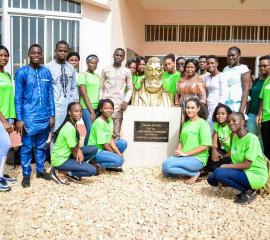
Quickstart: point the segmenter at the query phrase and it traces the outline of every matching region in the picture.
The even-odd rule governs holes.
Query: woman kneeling
[[[234,134],[231,147],[231,152],[232,164],[224,164],[220,166],[220,168],[215,169],[213,173],[208,177],[208,183],[213,186],[226,186],[231,187],[240,191],[241,193],[236,196],[235,202],[243,204],[248,203],[255,199],[256,195],[256,189],[263,187],[266,183],[268,179],[268,173],[265,159],[264,158],[258,138],[253,134],[247,132],[245,125],[245,119],[243,113],[232,113],[229,118],[229,125],[231,130]]]
[[[178,175],[191,176],[185,183],[192,184],[196,181],[200,174],[200,170],[206,165],[208,157],[208,149],[212,142],[211,137],[211,133],[209,125],[205,120],[200,117],[200,101],[196,98],[192,98],[187,101],[185,110],[187,117],[184,119],[187,119],[183,126],[180,136],[180,141],[174,155],[163,162],[162,169],[164,176]]]

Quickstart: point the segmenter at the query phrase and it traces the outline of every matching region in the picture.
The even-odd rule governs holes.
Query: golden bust
[[[163,107],[167,106],[172,106],[174,105],[173,96],[172,94],[163,90],[162,85],[162,77],[163,71],[161,63],[159,58],[157,57],[151,57],[148,61],[146,65],[145,74],[145,78],[142,82],[142,88],[139,90],[134,92],[132,99],[132,105],[137,106]]]

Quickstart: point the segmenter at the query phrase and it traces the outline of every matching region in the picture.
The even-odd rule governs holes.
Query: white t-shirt
[[[243,64],[240,65],[232,67],[226,66],[223,71],[224,75],[224,79],[227,81],[228,89],[228,100],[225,102],[239,102],[241,101],[242,93],[241,78],[242,74],[249,72],[249,70],[247,66]]]

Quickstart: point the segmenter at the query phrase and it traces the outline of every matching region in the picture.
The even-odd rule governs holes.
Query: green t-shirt
[[[180,136],[180,141],[182,145],[183,149],[182,148],[183,152],[188,152],[200,146],[210,146],[212,145],[211,132],[209,125],[204,119],[200,118],[198,120],[192,121],[188,120],[188,121],[184,123]],[[202,152],[198,154],[194,155],[194,157],[196,157],[203,163],[204,167],[207,163],[208,158],[209,154],[208,149],[207,149]]]
[[[1,72],[0,75],[0,111],[6,119],[12,118],[16,118],[15,110],[14,97],[13,82],[10,76],[7,72]]]
[[[78,143],[76,136],[76,130],[74,126],[69,122],[66,122],[64,126],[61,129],[54,145],[51,154],[51,164],[53,167],[57,167],[62,165],[65,161],[69,159],[69,158],[72,153],[72,148],[76,147]]]
[[[251,166],[247,169],[244,170],[247,176],[249,182],[253,190],[254,189],[258,189],[264,186],[268,179],[268,172],[267,168],[266,161],[263,156],[259,140],[255,135],[251,133],[247,133],[244,137],[240,138],[234,134],[232,141],[231,154],[232,161],[234,164],[241,163],[246,160],[252,161]]]
[[[253,84],[249,94],[251,99],[250,98],[248,112],[257,115],[259,110],[260,103],[260,99],[259,97],[262,87],[264,83],[264,80],[260,79],[256,80],[254,84]]]
[[[90,101],[91,105],[93,109],[97,109],[99,101],[99,95],[100,83],[100,79],[98,75],[94,73],[84,72],[85,73],[80,73],[77,80],[77,85],[79,86],[81,85],[85,85],[87,91],[87,95]],[[82,106],[82,108],[87,108],[82,96],[80,98],[80,103]]]
[[[103,145],[110,142],[111,138],[112,138],[114,125],[113,124],[113,120],[111,119],[107,120],[109,121],[107,122],[103,119],[100,117],[93,122],[93,124],[91,130],[90,136],[88,141],[88,145],[94,145],[98,148],[98,152],[99,151],[104,149]]]
[[[177,86],[179,79],[180,81],[181,76],[180,72],[176,71],[176,72],[172,74],[166,71],[165,71],[162,76],[162,79],[163,89],[173,94],[173,96],[175,96],[177,92]]]
[[[269,121],[270,119],[270,77],[268,77],[265,81],[264,83],[259,97],[263,100],[262,113],[262,122]]]
[[[218,135],[218,139],[221,145],[221,148],[225,150],[226,152],[230,152],[231,144],[231,135],[232,133],[228,125],[223,126],[216,122],[214,122],[214,130],[217,134]]]

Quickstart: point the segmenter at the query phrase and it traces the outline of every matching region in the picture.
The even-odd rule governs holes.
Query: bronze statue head
[[[151,57],[147,62],[145,72],[145,90],[151,93],[155,93],[159,91],[162,87],[162,77],[163,71],[161,63],[159,58],[157,57]]]

